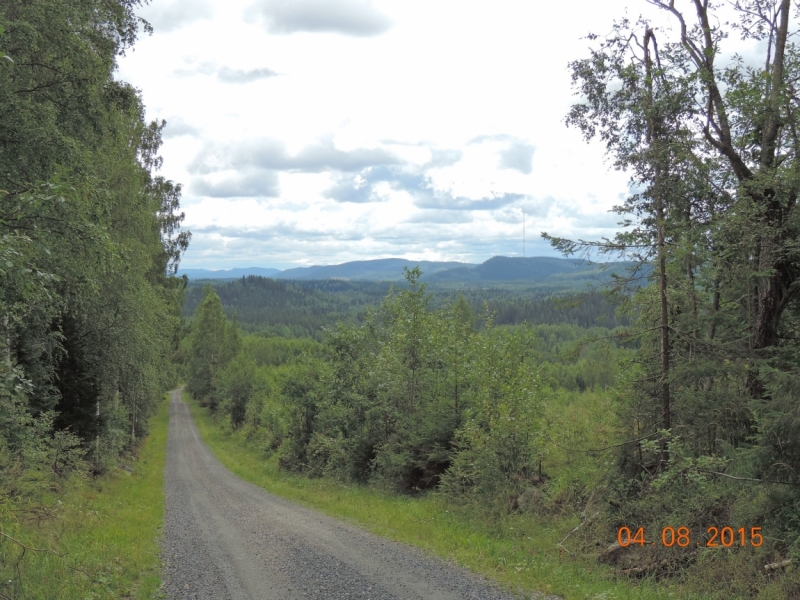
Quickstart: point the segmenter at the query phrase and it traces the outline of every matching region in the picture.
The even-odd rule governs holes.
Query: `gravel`
[[[200,438],[188,408],[177,390],[171,393],[169,436],[165,477],[166,509],[162,547],[164,566],[164,593],[171,600],[237,600],[354,599],[377,600],[414,599],[437,600],[509,600],[517,598],[466,570],[429,556],[412,547],[387,540],[288,501],[243,481],[228,471],[212,454]]]

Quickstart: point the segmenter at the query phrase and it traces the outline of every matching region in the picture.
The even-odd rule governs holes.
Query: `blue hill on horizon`
[[[423,272],[423,280],[437,283],[504,282],[512,281],[551,282],[567,279],[572,281],[595,279],[599,276],[607,276],[609,266],[627,267],[629,263],[596,263],[581,259],[550,257],[512,257],[496,256],[480,264],[474,264],[458,262],[416,261],[394,258],[346,262],[338,265],[323,265],[293,268],[285,270],[255,267],[224,270],[180,269],[178,275],[186,274],[189,279],[235,279],[252,275],[277,279],[308,280],[335,279],[354,281],[399,281],[403,279],[403,267],[412,268],[419,265]]]

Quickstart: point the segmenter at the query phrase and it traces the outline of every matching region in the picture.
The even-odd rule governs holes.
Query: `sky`
[[[292,267],[391,257],[480,263],[496,255],[523,256],[523,212],[526,256],[556,255],[539,233],[586,239],[614,235],[620,217],[609,210],[628,195],[628,176],[613,169],[600,142],[586,143],[578,131],[563,122],[570,105],[578,100],[572,92],[568,62],[588,55],[587,33],[609,33],[614,18],[636,17],[650,8],[643,0],[576,0],[568,4],[529,0],[154,0],[139,12],[154,27],[153,35],[142,34],[134,49],[120,59],[117,76],[141,90],[149,119],[165,119],[162,175],[183,185],[184,227],[192,232],[192,242],[182,261],[182,268]]]

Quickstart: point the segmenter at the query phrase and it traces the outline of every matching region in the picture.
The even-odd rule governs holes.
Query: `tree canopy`
[[[622,445],[619,465],[625,476],[618,486],[630,518],[663,518],[666,511],[702,526],[716,521],[714,506],[725,505],[726,511],[747,510],[797,543],[800,508],[792,488],[800,483],[800,425],[796,409],[797,372],[800,271],[800,219],[797,208],[800,185],[800,117],[796,84],[800,74],[800,50],[795,41],[790,0],[740,0],[728,3],[651,1],[671,21],[672,29],[641,20],[620,20],[608,37],[590,36],[594,46],[588,57],[571,63],[573,85],[579,100],[567,115],[567,124],[603,142],[616,167],[630,173],[632,194],[617,210],[628,227],[613,239],[594,242],[549,238],[564,253],[597,249],[602,253],[618,252],[652,266],[653,283],[631,296],[642,346],[636,383],[632,384],[621,416],[631,443]],[[655,494],[663,494],[665,481],[673,486],[671,507],[657,517],[645,508]],[[734,35],[750,43],[758,60],[725,53],[726,41]],[[660,444],[636,441],[656,433]],[[731,484],[731,477],[752,483],[744,487]],[[759,493],[758,486],[773,486],[767,496]]]
[[[98,469],[142,433],[161,393],[174,379],[171,362],[180,332],[180,300],[185,281],[171,277],[189,240],[189,233],[180,231],[179,201],[182,187],[157,174],[162,162],[158,154],[164,122],[146,122],[143,100],[137,90],[114,76],[117,58],[132,46],[141,27],[149,29],[133,12],[142,3],[131,0],[10,0],[0,4],[0,50],[7,59],[0,60],[0,333],[3,359],[0,369],[0,448],[21,452],[26,429],[39,421],[50,424],[38,433],[68,430],[78,445],[92,439],[93,461]]]

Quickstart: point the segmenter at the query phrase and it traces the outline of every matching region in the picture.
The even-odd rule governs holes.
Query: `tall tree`
[[[30,384],[26,408],[33,417],[56,411],[55,428],[69,427],[86,439],[118,439],[109,428],[119,427],[118,410],[127,411],[127,429],[141,432],[163,389],[175,376],[170,365],[180,322],[179,306],[184,281],[171,277],[190,236],[178,228],[183,217],[179,210],[180,186],[157,175],[163,122],[146,123],[140,93],[114,77],[117,58],[134,44],[141,21],[133,13],[140,2],[133,0],[90,0],[85,2],[30,0],[11,0],[0,4],[0,47],[14,62],[3,61],[0,76],[0,251],[10,258],[0,274],[0,326],[8,359]]]
[[[795,87],[800,75],[800,50],[794,41],[789,0],[745,0],[724,4],[696,1],[648,0],[678,26],[673,34],[646,21],[618,21],[608,38],[589,37],[596,45],[587,58],[571,63],[574,84],[581,101],[572,108],[566,121],[580,129],[586,138],[600,137],[618,168],[631,174],[632,194],[618,210],[628,228],[611,240],[588,242],[551,238],[556,247],[567,252],[589,248],[629,254],[650,265],[656,283],[633,294],[642,341],[640,381],[629,389],[622,420],[628,440],[669,428],[657,450],[648,441],[623,446],[621,465],[635,472],[628,481],[644,496],[655,477],[709,477],[708,471],[790,484],[800,482],[800,437],[793,395],[800,385],[797,372],[800,258],[800,220],[796,208],[800,177],[800,117]],[[724,54],[725,39],[736,33],[761,53],[760,66]],[[762,518],[795,514],[796,508],[790,494],[774,492]],[[776,528],[798,529],[789,516],[773,521]],[[651,466],[668,462],[682,467],[669,474]],[[752,499],[743,488],[726,490],[728,502],[740,494]],[[650,406],[639,401],[643,391],[649,392]],[[698,495],[685,504],[703,501]],[[651,400],[660,399],[660,411]]]
[[[223,313],[221,301],[215,291],[209,285],[204,291],[204,299],[197,308],[192,322],[191,345],[191,355],[189,359],[189,382],[186,389],[203,404],[215,409],[219,403],[218,378],[226,366],[239,350],[240,343],[238,331],[235,324],[228,322]]]

